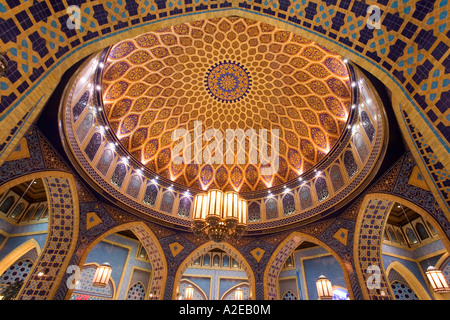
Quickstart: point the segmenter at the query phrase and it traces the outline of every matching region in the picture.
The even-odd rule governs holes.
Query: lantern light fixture
[[[235,300],[243,300],[243,291],[239,286],[235,291]]]
[[[332,300],[333,296],[332,287],[331,281],[323,275],[320,275],[316,282],[316,286],[319,299],[320,300]]]
[[[205,237],[216,242],[221,242],[231,237],[235,239],[239,239],[247,228],[247,202],[239,197],[238,193],[233,191],[226,192],[216,189],[212,189],[205,193],[200,193],[194,196],[194,203],[192,229],[195,235]]]
[[[434,292],[439,293],[449,293],[450,289],[448,284],[442,271],[438,269],[433,266],[429,266],[426,272],[425,273],[432,287]]]
[[[96,269],[93,280],[93,286],[100,287],[105,287],[108,283],[111,275],[112,269],[109,263],[105,262],[103,264]]]
[[[185,292],[184,299],[187,300],[193,300],[194,291],[194,287],[193,289],[192,285],[188,285],[185,290]]]

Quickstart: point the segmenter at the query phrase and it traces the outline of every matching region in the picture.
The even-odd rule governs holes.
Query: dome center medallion
[[[250,75],[246,69],[242,65],[237,62],[227,61],[223,61],[216,64],[208,70],[205,79],[205,84],[208,91],[215,99],[225,103],[238,101],[248,93],[251,83]]]

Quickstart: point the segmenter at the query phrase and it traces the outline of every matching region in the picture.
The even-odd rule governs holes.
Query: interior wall
[[[323,248],[318,247],[308,249],[296,250],[293,254],[295,262],[292,268],[286,268],[280,272],[278,286],[279,284],[279,298],[281,299],[288,290],[294,293],[298,300],[317,300],[318,298],[316,286],[316,282],[320,275],[325,275],[331,282],[333,286],[338,286],[342,288],[346,288],[345,279],[341,268],[336,259]]]
[[[100,265],[107,261],[112,267],[111,279],[115,282],[115,290],[114,298],[120,300],[126,299],[129,290],[135,283],[140,282],[143,284],[148,297],[148,285],[150,281],[152,267],[149,261],[146,261],[138,257],[139,242],[135,240],[115,234],[108,236],[102,241],[97,244],[89,253],[84,264],[95,263]]]

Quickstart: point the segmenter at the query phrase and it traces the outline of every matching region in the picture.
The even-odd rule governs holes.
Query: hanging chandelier
[[[194,199],[194,206],[192,228],[195,235],[199,236],[203,235],[208,239],[220,242],[227,240],[228,238],[239,239],[247,228],[247,202],[239,197],[238,193],[231,191],[223,193],[221,190],[213,189],[205,193],[197,194]]]

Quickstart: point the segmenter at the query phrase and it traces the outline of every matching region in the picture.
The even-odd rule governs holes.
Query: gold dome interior
[[[268,24],[238,17],[227,17],[180,24],[144,34],[121,42],[111,47],[105,65],[102,80],[104,110],[112,130],[122,145],[141,163],[161,176],[191,188],[233,190],[241,192],[264,189],[282,184],[313,168],[333,147],[345,129],[351,103],[350,82],[347,68],[339,55],[298,35]],[[210,129],[217,129],[224,138],[227,130],[254,130],[261,140],[260,130],[267,130],[268,155],[274,150],[272,134],[278,137],[279,170],[273,175],[261,175],[263,163],[251,161],[249,139],[245,138],[245,145],[240,148],[234,143],[233,161],[225,161],[226,145],[223,150],[223,161],[218,163],[194,162],[194,155],[205,154],[211,150],[211,141],[202,141],[200,150],[193,147],[203,136],[195,136],[194,129],[203,133]],[[176,129],[186,129],[190,136],[191,162],[179,164],[174,163],[174,147],[180,142],[171,138]],[[244,162],[237,158],[241,149],[245,152]]]

